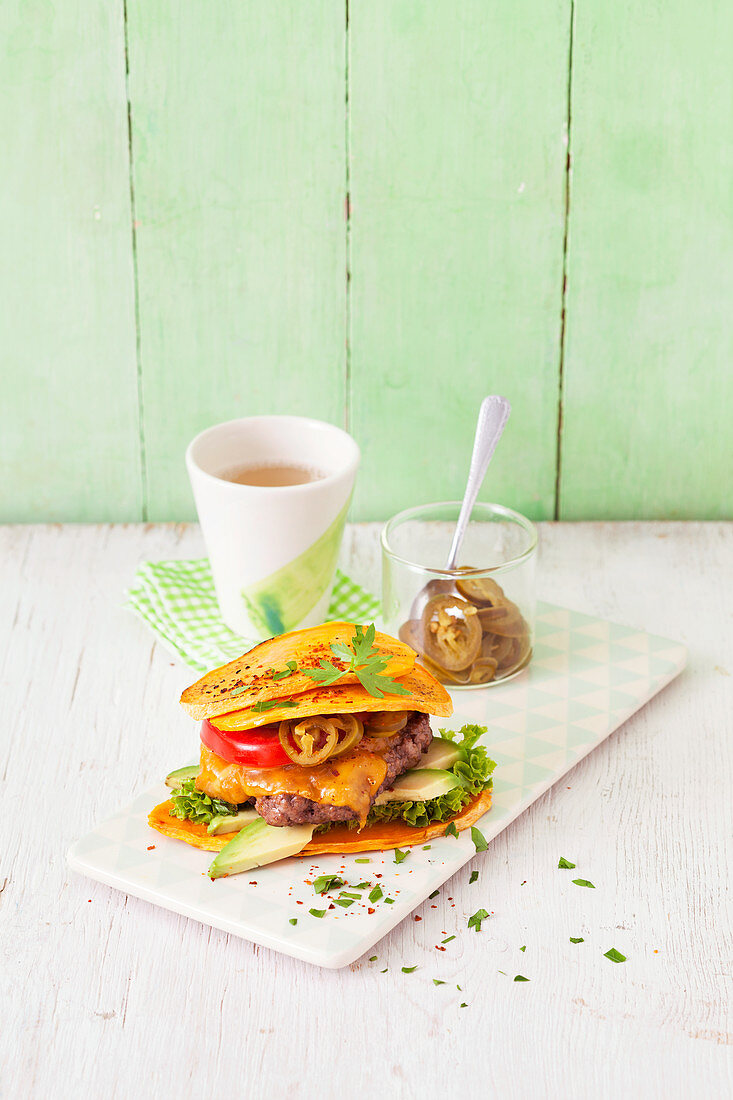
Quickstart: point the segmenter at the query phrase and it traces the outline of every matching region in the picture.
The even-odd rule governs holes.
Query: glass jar
[[[451,570],[445,569],[461,502],[444,502],[407,509],[391,518],[382,529],[382,607],[386,630],[416,649],[423,664],[450,689],[488,687],[514,677],[530,662],[534,641],[537,532],[533,523],[517,512],[497,504],[477,503],[473,508],[460,553],[461,565]]]

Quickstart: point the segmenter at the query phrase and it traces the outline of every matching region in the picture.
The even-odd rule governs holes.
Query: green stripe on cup
[[[241,592],[253,625],[264,634],[275,635],[291,630],[303,620],[323,596],[333,577],[341,543],[344,525],[349,505],[349,500],[324,533],[307,549],[297,557],[250,588]]]

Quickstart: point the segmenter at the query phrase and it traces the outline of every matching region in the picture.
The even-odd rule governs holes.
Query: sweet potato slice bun
[[[359,832],[342,825],[334,826],[324,833],[317,834],[295,858],[327,854],[346,854],[369,851],[383,851],[417,845],[442,835],[450,822],[445,821],[422,827],[413,827],[401,820],[367,826]],[[166,801],[155,807],[148,816],[149,825],[163,835],[183,841],[191,846],[209,851],[220,851],[236,834],[209,835],[205,826],[170,816],[171,801]],[[451,819],[459,832],[468,829],[491,808],[492,792],[488,790],[480,793]]]
[[[182,693],[180,702],[192,718],[199,720],[210,718],[238,709],[247,709],[256,703],[300,695],[313,690],[314,680],[298,670],[281,680],[273,680],[272,673],[284,670],[289,660],[297,662],[298,669],[318,667],[321,660],[335,660],[330,645],[338,643],[349,646],[355,631],[354,623],[330,622],[311,628],[289,632],[263,642],[238,658],[207,673]],[[374,643],[376,649],[390,657],[383,675],[397,678],[409,672],[415,664],[416,652],[400,640],[377,631]],[[356,675],[349,671],[338,683],[344,685],[358,683]]]
[[[416,664],[408,674],[398,678],[398,682],[409,690],[407,695],[387,695],[379,699],[368,693],[359,683],[341,684],[318,688],[294,697],[295,706],[277,707],[261,713],[248,708],[215,717],[211,722],[216,728],[225,731],[245,730],[264,725],[270,725],[288,719],[301,719],[310,715],[382,711],[418,711],[442,717],[449,717],[453,710],[451,698],[446,690],[423,666]]]

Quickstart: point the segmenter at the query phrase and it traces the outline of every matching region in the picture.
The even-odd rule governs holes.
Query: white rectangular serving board
[[[74,844],[67,855],[70,866],[79,873],[198,921],[300,959],[329,968],[339,968],[355,961],[476,854],[469,832],[431,840],[428,851],[417,845],[399,866],[392,851],[291,859],[240,875],[210,881],[205,871],[214,855],[153,832],[146,822],[149,811],[171,793],[162,783]],[[672,641],[552,605],[539,604],[536,643],[532,665],[515,680],[488,689],[454,693],[455,715],[449,720],[433,719],[433,725],[459,729],[466,721],[489,726],[484,743],[498,765],[494,775],[493,807],[477,824],[489,842],[533,802],[681,671],[686,663],[686,647]],[[317,896],[306,880],[335,872],[352,885],[365,881],[381,886],[385,899],[370,903],[367,889],[349,909],[333,906],[329,896]],[[309,914],[310,908],[327,911],[321,919]]]

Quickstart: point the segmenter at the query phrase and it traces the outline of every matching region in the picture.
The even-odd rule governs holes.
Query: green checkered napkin
[[[232,660],[255,644],[254,640],[241,637],[228,628],[221,618],[208,559],[142,563],[127,594],[126,605],[143,619],[154,631],[165,646],[193,668],[204,671]],[[380,614],[379,600],[338,570],[327,615],[329,620],[370,621]]]

